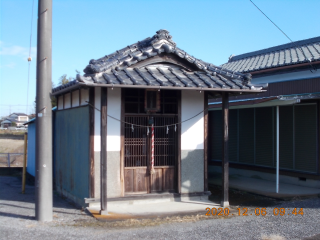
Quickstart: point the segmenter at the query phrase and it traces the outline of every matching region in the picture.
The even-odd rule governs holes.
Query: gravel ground
[[[287,201],[275,206],[266,208],[267,216],[255,216],[254,212],[255,206],[248,207],[248,216],[210,217],[206,218],[194,216],[189,218],[175,217],[164,219],[142,220],[128,220],[124,222],[100,222],[94,219],[84,211],[74,206],[70,203],[56,195],[54,197],[54,218],[52,222],[42,223],[35,221],[34,216],[34,186],[26,186],[26,194],[21,194],[21,180],[17,177],[8,177],[0,176],[0,239],[93,239],[206,239],[320,239],[320,230],[319,226],[320,220],[320,198]],[[272,211],[276,208],[286,208],[286,214],[283,216],[274,216]],[[303,215],[292,215],[291,213],[294,208],[303,208]],[[237,206],[231,206],[231,211],[237,215]],[[241,207],[241,215],[244,211],[242,205]]]

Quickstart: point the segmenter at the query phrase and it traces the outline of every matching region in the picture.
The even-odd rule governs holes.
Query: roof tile
[[[290,65],[308,62],[310,59],[313,63],[315,61],[320,61],[320,37],[316,37],[314,38],[308,39],[287,44],[277,46],[236,56],[231,57],[228,62],[222,65],[221,66],[232,71],[236,71],[244,73],[249,72],[270,68],[273,68],[285,65]]]
[[[183,50],[177,47],[175,43],[172,41],[168,31],[164,30],[160,30],[151,38],[147,38],[96,60],[92,59],[84,70],[85,73],[82,77],[79,73],[75,80],[65,85],[53,89],[53,94],[59,94],[67,89],[76,85],[84,85],[101,84],[122,86],[123,85],[132,85],[151,86],[158,87],[162,86],[171,88],[178,87],[187,87],[200,88],[205,90],[236,89],[250,89],[250,85],[251,75],[236,72],[236,67],[232,70],[207,63],[190,55]],[[147,67],[136,63],[163,53],[171,53],[189,62],[193,67],[187,71],[181,66],[172,64],[150,63]],[[243,61],[235,65],[243,68],[254,68],[258,60],[252,57],[249,62]]]

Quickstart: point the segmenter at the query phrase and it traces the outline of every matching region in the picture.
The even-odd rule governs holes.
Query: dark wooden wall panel
[[[254,113],[254,109],[239,109],[239,158],[239,162],[243,163],[252,164],[254,163]]]
[[[293,158],[294,160],[293,152],[294,146],[293,142],[294,138],[293,131],[293,106],[281,106],[283,107],[279,107],[279,141],[280,139],[279,146],[280,150],[279,155],[279,164],[280,168],[289,169],[293,169],[294,167],[294,163]]]
[[[258,165],[269,166],[273,166],[273,123],[272,125],[273,118],[272,107],[267,107],[263,108],[256,108],[255,111],[255,138],[256,142],[255,157],[255,164]]]
[[[134,183],[133,178],[134,180],[134,174],[133,169],[125,169],[124,172],[125,190],[125,192],[133,192],[134,190],[134,186],[133,188]]]
[[[151,175],[151,191],[162,191],[162,169],[155,168],[155,173]]]
[[[166,191],[173,191],[175,188],[175,168],[163,168],[163,190]]]
[[[133,175],[134,183],[134,192],[147,192],[147,168],[138,168],[134,169],[134,177]]]
[[[233,110],[229,110],[229,149],[228,147],[229,161],[232,162],[238,162],[238,110],[236,109],[231,109]]]
[[[211,138],[210,142],[211,154],[211,159],[214,160],[222,160],[222,141],[223,135],[222,126],[223,128],[222,121],[222,112],[223,111],[220,110],[216,111],[210,111],[209,114],[209,120],[210,128],[209,137]]]
[[[317,125],[316,120],[317,122],[316,111],[316,103],[311,105],[304,105],[298,106],[300,105],[295,106],[295,146],[295,169],[303,171],[313,172],[317,172]]]

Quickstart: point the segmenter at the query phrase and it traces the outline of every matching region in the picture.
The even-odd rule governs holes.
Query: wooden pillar
[[[317,154],[318,158],[318,165],[317,163],[318,168],[317,173],[318,171],[318,175],[320,175],[320,100],[318,100],[317,103],[317,127],[318,131],[317,135],[318,139]]]
[[[125,128],[125,124],[123,123],[125,119],[125,100],[125,91],[122,87],[121,92],[121,131],[121,141],[120,160],[120,174],[121,190],[121,194],[122,198],[125,194],[124,177],[124,154],[125,156],[124,149],[124,138]]]
[[[90,106],[95,106],[95,96],[94,98],[95,92],[95,88],[90,88],[89,91],[89,104],[90,102],[89,111],[89,121],[90,127],[89,125],[89,130],[90,138],[89,136],[90,146],[89,154],[90,168],[90,177],[89,184],[90,182],[89,189],[90,197],[92,198],[96,197],[94,196],[95,188],[94,169],[94,125],[95,119],[94,115],[95,109],[92,107]]]
[[[100,154],[101,158],[101,163],[100,170],[101,172],[100,177],[101,181],[100,183],[101,187],[100,196],[101,207],[100,214],[102,215],[106,215],[108,214],[107,207],[107,88],[101,88],[101,150]]]
[[[178,134],[177,145],[178,145],[177,148],[178,152],[177,153],[177,165],[176,163],[177,169],[177,178],[176,176],[177,182],[177,193],[181,194],[181,126],[182,128],[181,124],[178,124],[177,127]],[[182,94],[182,90],[180,90],[177,92],[178,96],[178,121],[176,122],[180,123],[181,121],[181,106]]]
[[[229,114],[229,93],[227,92],[223,92],[222,95],[222,106],[223,134],[222,155],[222,195],[221,206],[224,207],[228,207],[229,205],[229,194],[228,196],[229,189],[229,169],[228,148],[228,134]]]
[[[204,92],[204,191],[208,191],[208,92]]]

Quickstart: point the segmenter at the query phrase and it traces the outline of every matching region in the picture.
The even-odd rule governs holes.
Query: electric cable
[[[171,124],[160,126],[154,126],[154,128],[158,128],[165,127],[175,126],[181,124],[190,120],[196,117],[205,111],[209,109],[207,108],[206,108],[197,114],[193,116],[192,117],[178,123]],[[121,120],[107,114],[107,116],[115,120],[128,125],[133,126],[144,128],[147,127],[147,128],[151,126],[146,126],[142,125],[134,124],[127,122]],[[84,101],[87,102],[89,106],[97,110],[97,111],[101,112],[101,110],[100,110],[88,102],[88,101]]]
[[[260,9],[252,0],[248,0],[267,18],[275,27],[276,27],[290,40],[292,44],[300,50],[302,54],[302,55],[306,56],[305,55],[301,47],[297,45],[296,44],[296,43],[292,41],[290,37],[279,27]],[[313,72],[318,70],[311,64],[311,62],[313,60],[310,59],[308,59],[310,65],[312,69],[312,70],[309,71],[313,73],[315,73]]]
[[[26,104],[27,102],[26,106],[27,104],[26,111],[27,116],[28,114],[28,103],[29,87],[30,71],[31,60],[32,60],[31,56],[31,52],[32,36],[32,29],[33,17],[34,1],[35,0],[33,0],[32,7],[31,23],[30,38],[29,54],[28,61],[28,73],[27,90],[27,99]]]

